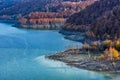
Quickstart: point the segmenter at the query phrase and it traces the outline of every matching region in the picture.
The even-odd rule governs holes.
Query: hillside
[[[20,0],[18,3],[18,0],[11,0],[5,1],[7,0],[1,0],[0,3],[1,4],[0,9],[0,15],[19,15],[17,14],[25,15],[30,13],[31,12],[37,12],[35,11],[44,12],[56,12],[61,9],[62,10],[64,10],[66,7],[67,9],[65,10],[69,9],[76,11],[78,11],[78,10],[75,5],[77,5],[80,3],[73,0],[26,0],[28,1]],[[76,1],[81,1],[83,6],[84,7],[92,3],[89,2],[94,2],[89,0],[84,1],[78,0]],[[79,8],[78,6],[79,10],[81,7]],[[75,2],[72,2],[73,1]]]
[[[32,12],[58,12],[62,14],[66,14],[66,18],[67,17],[71,16],[71,14],[76,13],[76,12],[81,10],[85,8],[87,6],[92,4],[95,0],[76,0],[78,1],[74,0],[26,0],[28,1],[20,0],[18,3],[18,0],[11,0],[7,1],[5,0],[1,0],[0,3],[1,4],[0,7],[0,16],[7,15],[7,16],[11,16],[13,18],[19,18],[26,15],[30,14]]]
[[[12,5],[13,6],[10,6],[1,10],[0,11],[0,15],[11,15],[9,16],[14,15],[18,15],[19,14],[24,15],[29,13],[33,11],[42,11],[43,6],[47,3],[42,0],[29,0],[27,1],[22,1]],[[6,5],[8,3],[9,4],[7,0]]]
[[[36,24],[36,25],[40,27],[39,25],[45,25],[43,24],[48,25],[49,25],[48,23],[52,24],[57,23],[63,24],[66,20],[69,17],[73,14],[78,12],[84,9],[88,6],[94,3],[97,0],[24,0],[26,1],[22,0],[1,0],[0,3],[1,4],[0,9],[0,20],[3,19],[1,20],[5,19],[5,21],[9,22],[11,20],[17,20],[18,24],[15,25],[23,27],[22,26],[32,25],[32,26]],[[48,17],[45,17],[45,16],[41,18],[40,16],[39,18],[39,15],[43,15],[44,12],[44,15],[51,16],[52,13],[52,16],[56,16],[56,14],[59,14],[59,18],[57,17],[52,18]],[[37,20],[32,18],[35,17],[37,18]],[[33,14],[31,18],[29,15]],[[36,17],[36,13],[38,14]],[[23,21],[28,20],[25,22]],[[55,15],[53,14],[56,13]],[[46,23],[47,20],[47,24]],[[33,21],[30,21],[31,20]]]
[[[18,3],[18,0],[0,0],[0,11],[5,9],[6,8],[10,7]],[[20,3],[20,0],[19,1]]]
[[[91,30],[94,34],[93,38],[94,37],[103,38],[114,38],[112,39],[116,38],[120,38],[120,5],[116,7],[112,10],[106,13],[107,14],[101,17],[95,21],[93,21],[95,22],[90,25],[91,29],[90,32]]]
[[[66,23],[63,27],[64,30],[81,31],[81,25],[83,27],[84,25],[87,29],[90,27],[87,27],[100,17],[104,15],[105,15],[106,12],[111,10],[116,6],[120,5],[120,0],[102,0],[98,1],[93,4],[89,6],[85,9],[83,10],[78,13],[74,14],[68,19],[67,19]],[[71,25],[73,26],[68,26]]]

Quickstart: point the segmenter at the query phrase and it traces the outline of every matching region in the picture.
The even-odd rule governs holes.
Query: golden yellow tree
[[[115,48],[120,51],[120,40],[117,40],[115,43]]]
[[[114,60],[118,60],[119,58],[119,54],[118,49],[117,51],[114,47],[113,50],[113,56]]]

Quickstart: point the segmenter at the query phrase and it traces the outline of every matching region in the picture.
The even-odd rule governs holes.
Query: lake
[[[44,31],[38,30],[33,30],[19,29],[11,26],[13,25],[9,24],[0,23],[0,80],[120,80],[120,75],[114,74],[100,73],[76,68],[68,66],[61,62],[47,59],[44,58],[45,55],[53,54],[60,51],[64,51],[70,45],[76,46],[77,45],[81,46],[82,44],[80,43],[64,39],[64,35],[60,34],[56,31],[42,30]]]

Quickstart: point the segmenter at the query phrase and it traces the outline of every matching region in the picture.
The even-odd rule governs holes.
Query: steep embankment
[[[29,28],[40,29],[57,29],[62,26],[65,21],[65,18],[63,17],[64,16],[58,13],[52,12],[34,12],[32,13],[31,13],[23,18],[20,19],[18,24],[17,27],[19,24],[20,28],[21,26],[25,28]]]

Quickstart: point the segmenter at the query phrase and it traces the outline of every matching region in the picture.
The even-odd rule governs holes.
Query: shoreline
[[[26,29],[41,30],[60,30],[61,26],[65,23],[61,23],[49,24],[20,24],[16,21],[18,20],[8,19],[0,19],[1,24],[2,23],[5,23],[12,24],[13,27],[21,28]]]
[[[17,23],[17,20],[9,19],[0,19],[0,23],[6,23],[13,24]]]
[[[98,60],[94,58],[95,56],[95,54],[88,55],[86,52],[82,51],[80,53],[79,49],[73,49],[75,50],[73,53],[73,50],[67,50],[63,52],[57,53],[52,55],[48,55],[44,57],[46,58],[58,61],[64,62],[66,65],[74,67],[81,69],[83,69],[93,71],[101,72],[114,73],[120,73],[120,61],[113,62],[109,61],[102,60]],[[99,52],[97,55],[100,54]]]
[[[71,50],[66,50],[66,51],[58,53],[51,55],[45,56],[46,58],[59,61],[66,63],[66,65],[78,68],[83,69],[94,71],[104,72],[115,73],[120,73],[120,61],[115,62],[115,66],[114,64],[111,63],[113,62],[107,61],[103,61],[103,60],[101,61],[94,59],[92,55],[92,58],[88,56],[91,56],[87,54],[89,53],[84,52],[82,49],[69,49]],[[9,21],[8,19],[7,21]],[[79,34],[78,36],[80,36]],[[69,40],[71,40],[70,38]],[[73,41],[75,41],[74,39]]]
[[[19,28],[28,29],[41,30],[59,30],[62,25],[63,24],[58,25],[60,24],[55,24],[51,25],[47,24],[42,25],[38,24],[25,24],[27,25],[19,24],[15,24],[12,26]]]

